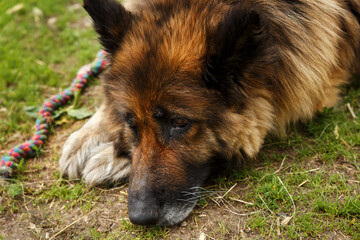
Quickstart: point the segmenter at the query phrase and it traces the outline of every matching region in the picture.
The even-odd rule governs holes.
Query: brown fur
[[[213,134],[230,139],[224,142],[238,141],[229,149],[240,147],[251,157],[255,156],[261,145],[264,137],[271,129],[283,130],[288,123],[311,118],[318,110],[335,105],[338,99],[339,87],[346,82],[358,61],[355,55],[359,44],[359,24],[342,1],[304,1],[306,5],[297,7],[299,12],[303,12],[305,16],[297,15],[286,15],[291,5],[283,1],[253,1],[242,1],[265,14],[264,18],[273,37],[266,47],[269,53],[247,68],[243,78],[241,79],[246,97],[246,103],[241,110],[245,115],[229,109],[223,115],[225,128],[219,129]],[[113,102],[133,104],[130,108],[144,107],[136,110],[139,114],[144,113],[143,109],[148,109],[161,102],[170,102],[165,104],[173,104],[175,99],[169,99],[169,95],[180,95],[177,101],[195,111],[184,111],[197,114],[193,118],[200,118],[207,113],[198,112],[208,108],[217,108],[219,104],[206,96],[193,80],[201,76],[204,57],[207,53],[205,26],[201,26],[210,15],[212,25],[216,25],[230,6],[219,4],[215,7],[204,3],[210,1],[197,1],[197,6],[187,12],[180,12],[169,24],[168,28],[161,31],[162,25],[155,29],[151,22],[157,18],[156,12],[147,9],[141,12],[142,20],[134,28],[139,30],[127,35],[119,51],[114,56],[114,64],[109,75],[119,76],[128,75],[132,85],[125,87],[127,81],[105,80],[105,89],[113,88],[107,92]],[[153,59],[157,66],[149,66],[146,72],[150,81],[147,86],[153,89],[145,94],[135,98],[139,91],[143,91],[143,84],[135,82],[131,75],[135,68],[148,67],[141,65],[152,61],[144,54],[148,51],[154,51]],[[176,87],[174,83],[166,83],[174,77],[182,79]],[[182,84],[188,86],[193,91],[183,94]],[[227,130],[231,126],[247,126],[247,129],[235,129]],[[126,93],[121,95],[120,88],[125,88]],[[172,36],[163,36],[170,33],[168,29],[172,29]],[[203,11],[201,5],[208,5]],[[164,80],[159,83],[159,77]],[[169,85],[169,90],[163,87]],[[144,119],[145,115],[138,118]],[[115,129],[117,125],[110,128]],[[163,99],[161,93],[165,95]]]
[[[192,0],[155,0],[126,2],[132,12],[128,12],[113,0],[103,1],[87,0],[84,5],[94,20],[95,27],[105,48],[111,53],[112,66],[104,78],[105,107],[102,126],[106,128],[104,132],[114,144],[115,159],[129,159],[131,163],[129,202],[130,219],[135,219],[144,209],[145,202],[159,212],[159,219],[154,222],[135,222],[141,224],[173,224],[183,219],[171,219],[163,212],[175,205],[180,209],[178,201],[182,192],[195,186],[199,186],[208,174],[213,163],[239,161],[244,157],[254,158],[262,146],[265,136],[270,132],[283,133],[288,123],[310,119],[318,110],[336,105],[339,93],[339,87],[345,84],[352,73],[359,65],[360,28],[359,23],[360,0],[244,0],[240,1]],[[173,122],[178,117],[189,121],[180,134],[175,136],[168,135],[174,129]],[[106,13],[107,9],[98,9],[101,4],[117,11]]]

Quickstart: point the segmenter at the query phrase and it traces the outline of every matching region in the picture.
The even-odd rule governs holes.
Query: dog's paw
[[[125,158],[115,158],[113,142],[110,141],[108,135],[101,127],[103,113],[101,108],[82,128],[70,135],[70,136],[65,143],[63,149],[59,162],[60,171],[62,176],[66,176],[70,179],[81,179],[86,183],[90,185],[97,185],[109,182],[114,183],[125,180],[129,176],[130,168],[130,160]]]
[[[102,143],[108,142],[105,135],[101,134],[100,127],[101,119],[102,117],[100,112],[102,108],[94,114],[79,130],[71,134],[65,143],[63,147],[62,154],[59,161],[59,165],[60,171],[63,176],[66,176],[70,179],[77,179],[81,178],[83,170],[85,166],[87,161],[92,157],[93,150],[97,147]]]
[[[93,156],[101,154],[98,150],[102,149],[101,146],[107,142],[101,141],[101,135],[97,132],[87,126],[91,119],[81,129],[71,134],[65,143],[63,147],[62,154],[59,161],[59,165],[60,171],[62,176],[66,176],[70,179],[80,179],[83,175],[84,169],[89,162],[89,161]],[[106,158],[112,158],[114,157],[108,154],[108,152]]]
[[[82,178],[84,182],[90,185],[98,185],[107,182],[114,183],[121,182],[128,178],[130,171],[130,160],[125,158],[114,158],[114,150],[113,143],[105,143],[99,145],[91,151],[91,156],[88,161],[87,161],[82,173]]]

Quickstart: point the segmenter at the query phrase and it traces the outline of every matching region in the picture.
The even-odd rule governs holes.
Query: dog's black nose
[[[142,180],[129,182],[133,183],[129,186],[128,202],[128,212],[130,221],[134,224],[141,225],[154,225],[160,222],[160,211],[159,200],[155,194],[151,190],[150,192],[148,185],[150,184],[146,181]],[[133,185],[136,187],[134,191]]]
[[[156,210],[146,209],[141,210],[143,211],[138,211],[141,209],[136,209],[138,210],[131,211],[129,212],[129,216],[130,220],[133,224],[142,225],[154,225],[158,223],[159,219],[159,215],[157,211]]]

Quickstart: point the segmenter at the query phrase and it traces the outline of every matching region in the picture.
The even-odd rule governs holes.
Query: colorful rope
[[[7,178],[11,176],[13,169],[15,159],[16,160],[34,155],[37,150],[42,146],[47,138],[48,129],[52,120],[52,116],[53,111],[63,105],[74,96],[75,92],[80,91],[84,88],[89,78],[97,75],[106,69],[108,65],[106,58],[107,54],[105,51],[100,51],[92,63],[84,66],[79,70],[71,86],[60,93],[52,97],[44,102],[36,120],[35,133],[31,138],[31,139],[22,144],[16,146],[7,154],[2,157],[0,161],[0,176]]]

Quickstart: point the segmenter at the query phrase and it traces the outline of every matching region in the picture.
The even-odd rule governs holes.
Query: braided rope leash
[[[66,103],[74,96],[75,92],[81,91],[84,88],[90,77],[96,76],[105,70],[109,64],[106,59],[107,53],[104,51],[99,51],[94,61],[89,64],[84,66],[78,71],[77,75],[74,79],[72,85],[57,95],[53,96],[44,102],[36,120],[35,133],[31,138],[31,139],[11,149],[9,153],[3,156],[0,161],[0,176],[7,178],[11,176],[15,160],[19,160],[26,157],[33,156],[36,152],[44,143],[47,138],[48,130],[52,121],[52,113],[58,108]]]

